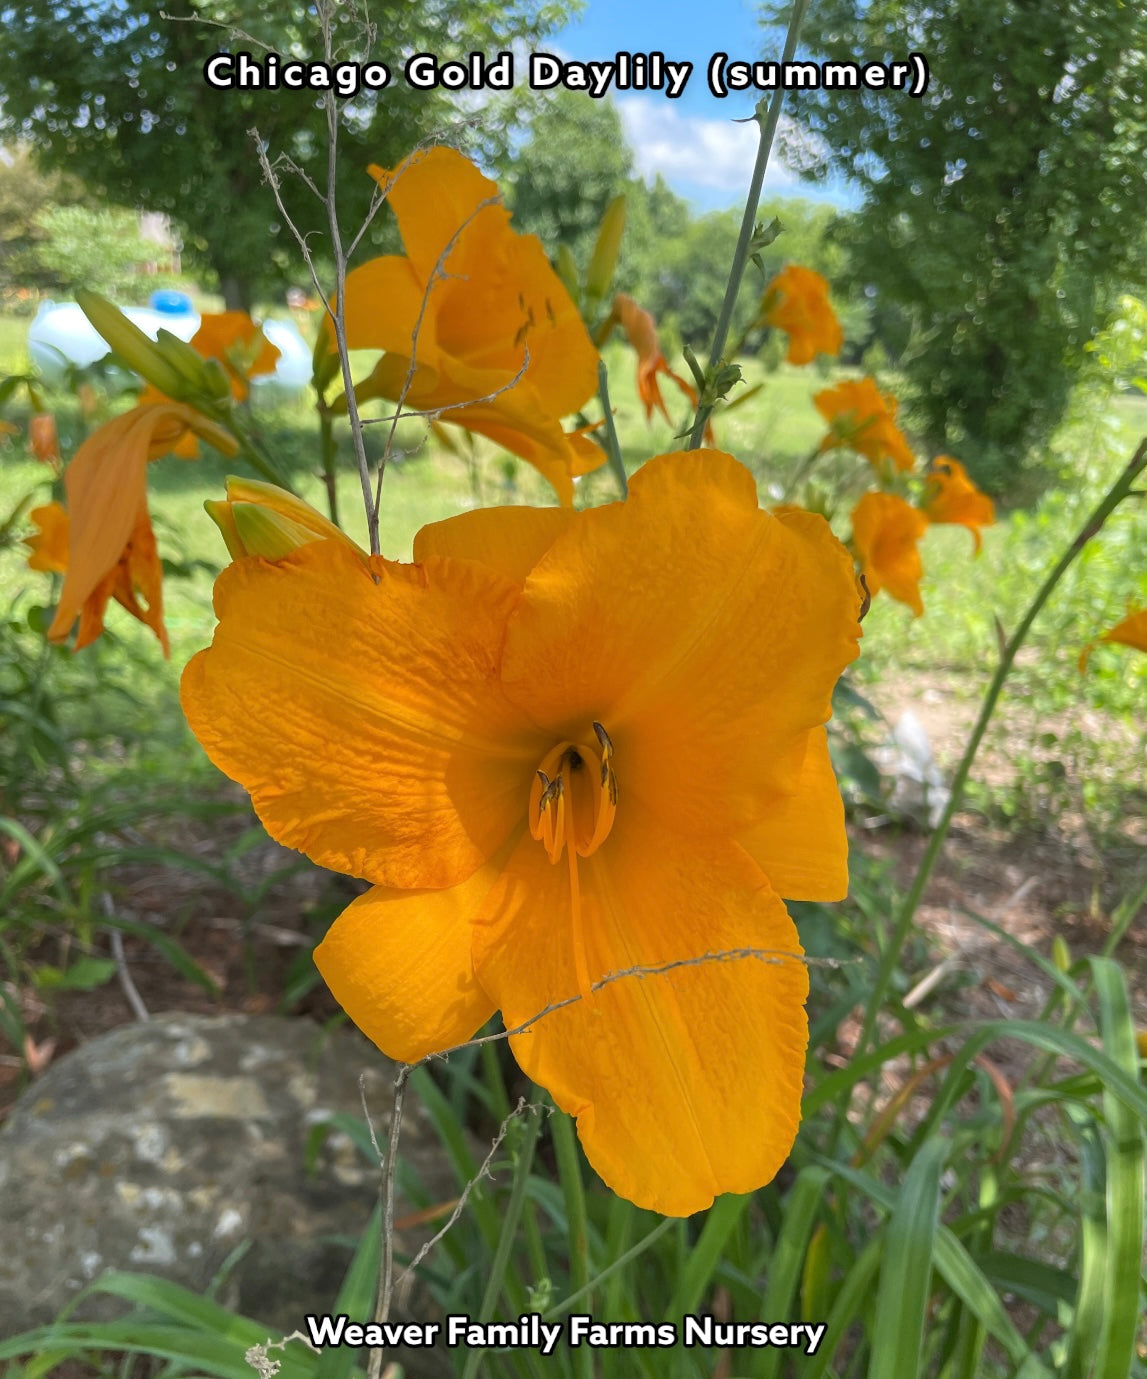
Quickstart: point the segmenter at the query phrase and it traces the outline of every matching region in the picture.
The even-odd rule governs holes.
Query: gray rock
[[[0,1132],[0,1338],[51,1319],[105,1268],[146,1272],[203,1291],[239,1244],[252,1242],[217,1294],[219,1303],[285,1332],[304,1328],[304,1314],[328,1312],[377,1197],[377,1172],[341,1131],[328,1133],[313,1174],[306,1173],[305,1152],[312,1127],[342,1110],[361,1116],[358,1076],[367,1069],[367,1095],[379,1140],[384,1144],[394,1067],[353,1030],[323,1031],[309,1022],[278,1017],[172,1015],[122,1028],[92,1040],[53,1065],[22,1097]],[[408,1088],[400,1153],[434,1202],[454,1198],[458,1189],[424,1108]],[[78,1316],[111,1316],[124,1310],[114,1298],[86,1299]],[[413,1374],[439,1373],[431,1354],[395,1354]],[[429,1300],[415,1296],[407,1315],[433,1316]],[[425,1235],[397,1239],[396,1252],[408,1256]]]

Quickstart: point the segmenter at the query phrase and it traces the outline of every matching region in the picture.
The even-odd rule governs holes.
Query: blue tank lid
[[[188,315],[194,313],[193,303],[189,295],[181,290],[163,289],[152,293],[149,299],[150,306],[156,311],[170,315]]]

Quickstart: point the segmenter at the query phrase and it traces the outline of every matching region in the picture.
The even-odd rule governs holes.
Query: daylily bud
[[[193,391],[185,377],[167,357],[156,342],[152,340],[111,303],[98,294],[84,289],[76,289],[76,300],[99,334],[122,360],[166,396],[179,401],[187,399]]]
[[[228,477],[226,500],[205,501],[205,509],[218,526],[233,560],[255,555],[270,560],[281,559],[300,547],[318,540],[334,538],[351,547],[365,559],[365,552],[343,532],[309,504],[277,486],[262,481]]]
[[[1056,935],[1053,940],[1052,947],[1052,959],[1058,971],[1065,974],[1069,971],[1072,963],[1070,951],[1066,942],[1060,935]]]
[[[621,194],[612,200],[604,213],[593,252],[586,272],[585,293],[587,300],[592,301],[604,298],[611,287],[620,251],[626,220],[627,203],[625,194]]]
[[[203,391],[210,397],[217,401],[222,401],[231,397],[231,383],[226,370],[221,362],[213,357],[205,360],[200,360],[201,369],[203,376]]]
[[[575,305],[580,304],[581,290],[577,265],[572,252],[567,244],[561,244],[558,248],[554,263],[555,269],[558,276]]]
[[[191,345],[161,327],[157,333],[156,346],[166,361],[181,375],[190,394],[201,394],[207,391],[204,368],[205,360]]]

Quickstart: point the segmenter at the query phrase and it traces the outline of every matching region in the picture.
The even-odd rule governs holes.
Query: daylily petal
[[[410,356],[414,329],[418,325],[418,356],[422,363],[434,367],[438,358],[435,321],[435,313],[423,310],[425,286],[408,259],[397,256],[384,256],[369,261],[351,271],[346,278],[344,321],[348,350],[380,349],[406,356]],[[327,331],[331,350],[335,348],[333,332]]]
[[[501,863],[487,865],[459,885],[440,890],[403,891],[377,886],[353,902],[335,921],[314,953],[315,963],[336,999],[360,1030],[390,1058],[409,1063],[468,1040],[497,1009],[475,978],[471,954],[474,918],[500,875]]]
[[[509,506],[475,509],[423,527],[415,537],[413,555],[416,563],[435,556],[476,561],[518,583],[523,583],[530,572],[557,538],[568,529],[575,517],[571,509],[562,507],[546,508]]]
[[[743,851],[724,840],[703,844],[657,828],[622,810],[608,845],[580,866],[580,918],[590,981],[619,972],[749,948],[768,951],[771,960],[742,957],[677,966],[666,972],[614,980],[584,999],[547,1015],[510,1042],[523,1071],[550,1090],[559,1106],[577,1116],[579,1135],[591,1163],[611,1188],[645,1208],[680,1216],[702,1210],[721,1192],[746,1192],[772,1179],[791,1148],[798,1124],[807,1029],[803,1005],[809,986],[796,931],[783,906]],[[570,886],[567,866],[550,864],[543,849],[529,837],[521,843],[479,915],[473,951],[477,975],[511,1028],[578,992],[572,941]]]
[[[530,779],[546,745],[499,688],[497,669],[506,620],[520,587],[471,562],[428,561],[416,567],[375,560],[369,568],[342,542],[320,540],[273,564],[245,559],[224,570],[215,587],[219,624],[212,647],[196,656],[185,670],[180,695],[191,727],[217,766],[250,791],[256,811],[271,835],[327,866],[389,886],[440,888],[463,881],[492,856],[521,821]]]
[[[916,543],[927,530],[928,520],[922,513],[894,493],[870,492],[863,495],[852,514],[853,543],[862,564],[870,593],[874,595],[884,587],[892,597],[911,606],[918,617],[923,613],[923,604],[919,589],[924,567]]]
[[[843,804],[829,754],[826,730],[822,726],[809,732],[807,752],[793,793],[778,798],[751,829],[737,839],[760,867],[779,896],[789,900],[829,902],[843,900],[848,893],[848,847]]]
[[[726,454],[698,451],[653,458],[633,477],[627,502],[584,511],[544,555],[526,581],[521,602],[509,621],[502,671],[507,693],[557,740],[583,741],[592,721],[601,722],[614,740],[619,788],[632,807],[649,810],[677,828],[705,833],[741,831],[757,821],[777,796],[789,793],[805,755],[808,730],[828,720],[833,684],[857,651],[859,599],[851,560],[822,519],[806,513],[798,523],[760,511],[752,474]]]
[[[871,376],[858,380],[846,380],[814,395],[813,402],[831,428],[821,444],[822,450],[845,445],[868,459],[874,467],[879,467],[887,458],[901,472],[913,469],[915,461],[906,438],[894,421],[899,406],[895,396],[881,392]]]

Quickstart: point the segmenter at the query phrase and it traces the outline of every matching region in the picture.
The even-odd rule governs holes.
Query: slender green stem
[[[1147,466],[1147,440],[1142,441],[1131,460],[1046,577],[1015,632],[1002,648],[999,664],[989,686],[978,717],[954,777],[949,801],[924,853],[912,885],[900,909],[892,934],[885,946],[868,1001],[862,1031],[856,1052],[862,1055],[871,1041],[878,1015],[919,904],[947,836],[953,817],[961,805],[971,767],[1018,651],[1024,643],[1031,626],[1067,570],[1131,490],[1135,481]]]
[[[592,1311],[591,1295],[588,1290],[589,1272],[587,1218],[581,1163],[572,1118],[563,1112],[556,1110],[550,1120],[559,1176],[566,1208],[569,1254],[569,1276],[572,1293],[586,1295],[586,1311]],[[582,1348],[575,1363],[580,1373],[588,1379],[593,1377],[592,1351]]]
[[[724,298],[714,333],[708,364],[710,375],[722,359],[737,299],[748,260],[762,187],[784,100],[784,91],[779,87],[773,94],[766,113],[763,99],[756,107],[755,117],[761,129],[760,141],[746,202],[745,209]],[[783,63],[792,62],[809,0],[794,0],[782,59]],[[700,445],[713,405],[701,398],[686,449],[695,449]]]
[[[581,1288],[547,1310],[543,1315],[543,1320],[551,1321],[565,1314],[581,1303],[595,1290],[644,1253],[663,1235],[678,1224],[677,1218],[665,1217],[633,1246],[627,1250]]]
[[[804,457],[785,486],[782,501],[787,502],[794,496],[798,487],[804,480],[818,459],[824,452],[819,443]]]
[[[613,416],[608,385],[608,370],[604,360],[598,360],[598,393],[603,411],[607,455],[609,463],[619,484],[622,499],[626,498],[628,493],[628,482]]]
[[[328,410],[320,404],[318,412],[320,427],[321,473],[326,492],[330,520],[334,525],[339,526],[336,467],[337,451],[332,418]]]
[[[501,1291],[513,1248],[518,1224],[524,1204],[537,1141],[544,1115],[541,1107],[534,1107],[522,1120],[522,1136],[518,1149],[511,1192],[502,1221],[498,1241],[482,1299],[477,1320],[485,1322],[490,1320]],[[469,1352],[463,1372],[463,1379],[472,1379],[478,1372],[485,1349],[475,1348]]]

